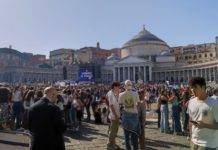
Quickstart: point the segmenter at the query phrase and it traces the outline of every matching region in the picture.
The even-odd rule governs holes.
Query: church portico
[[[146,82],[151,81],[152,67],[152,62],[148,60],[141,59],[133,56],[129,56],[131,57],[127,57],[118,62],[114,64],[114,66],[113,70],[115,74],[114,79],[114,80],[122,82],[128,79],[134,82],[138,82],[136,81],[141,80],[144,82]]]
[[[182,82],[187,83],[192,77],[196,76],[200,76],[205,78],[207,82],[218,82],[218,62],[212,62],[214,63],[209,63],[206,65],[199,64],[194,66],[192,65],[181,67],[180,68],[174,67],[175,69],[167,67],[163,68],[154,68],[153,75],[153,81],[158,82],[162,82],[169,81],[175,83],[180,83]]]

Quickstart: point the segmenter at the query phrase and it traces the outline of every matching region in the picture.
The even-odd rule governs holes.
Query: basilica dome
[[[169,50],[169,45],[168,47],[167,43],[162,40],[145,29],[145,27],[143,27],[143,30],[139,32],[139,33],[126,43],[123,46],[121,52],[121,56],[122,58],[126,57],[130,55],[135,56],[146,56],[157,55],[161,53],[162,51],[166,51]]]

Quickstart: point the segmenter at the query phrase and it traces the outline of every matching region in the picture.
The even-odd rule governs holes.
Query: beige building
[[[186,62],[188,64],[193,64],[206,62],[216,60],[216,43],[205,43],[207,44],[190,45],[186,46],[174,47],[171,48],[171,52],[174,56],[175,55],[177,61],[182,62]]]
[[[26,53],[22,53],[16,50],[9,48],[0,48],[0,82],[17,83],[40,83],[44,82],[48,83],[49,82],[51,83],[62,79],[64,73],[60,70],[52,68],[51,66],[45,63],[44,62],[45,57],[42,61],[40,61],[41,59],[38,60],[38,56],[40,59],[41,57],[40,55],[35,55],[31,56],[32,59],[28,59],[31,58]],[[33,65],[32,63],[33,61],[40,65]],[[33,56],[36,56],[36,60],[34,59],[35,57]],[[41,65],[39,62],[43,63]]]
[[[92,63],[99,64],[103,65],[104,64],[106,59],[113,53],[114,53],[119,56],[120,54],[120,49],[116,48],[112,49],[113,50],[108,50],[100,48],[100,46],[99,42],[98,42],[96,47],[85,47],[80,49],[76,51],[76,61],[79,63],[85,64],[86,63]]]
[[[50,52],[50,61],[52,66],[56,66],[61,65],[59,66],[69,65],[73,63],[74,61],[75,55],[74,57],[75,51],[72,49],[63,49],[65,48],[62,49],[54,50]]]

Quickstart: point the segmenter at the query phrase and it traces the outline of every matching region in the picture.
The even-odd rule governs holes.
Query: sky
[[[87,46],[95,46],[98,40],[102,48],[108,49],[120,47],[138,33],[144,25],[146,29],[166,42],[171,46],[179,46],[191,44],[210,43],[215,41],[215,36],[218,36],[218,0],[0,0],[0,47],[8,47],[12,44],[12,48],[24,52],[31,52],[35,54],[43,54],[48,55],[49,51],[61,48],[67,48],[78,49]]]

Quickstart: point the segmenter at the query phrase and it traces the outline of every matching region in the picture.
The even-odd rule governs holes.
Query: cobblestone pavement
[[[88,123],[84,122],[80,131],[76,132],[72,132],[68,131],[65,136],[65,140],[66,148],[68,150],[102,150],[106,149],[106,147],[108,136],[107,134],[108,130],[108,126],[106,125],[97,125],[93,123]],[[157,131],[156,125],[157,126],[154,122],[148,122],[148,125],[146,125],[145,133],[146,139],[146,149],[151,150],[166,150],[170,149],[175,150],[182,150],[189,149],[189,143],[186,139],[186,137],[180,136],[176,136],[169,134],[160,133],[158,129]],[[18,134],[1,133],[0,131],[0,150],[27,150],[28,148],[28,144],[29,140],[26,136]],[[120,127],[117,140],[117,144],[122,148],[124,149],[124,141],[122,128]]]

